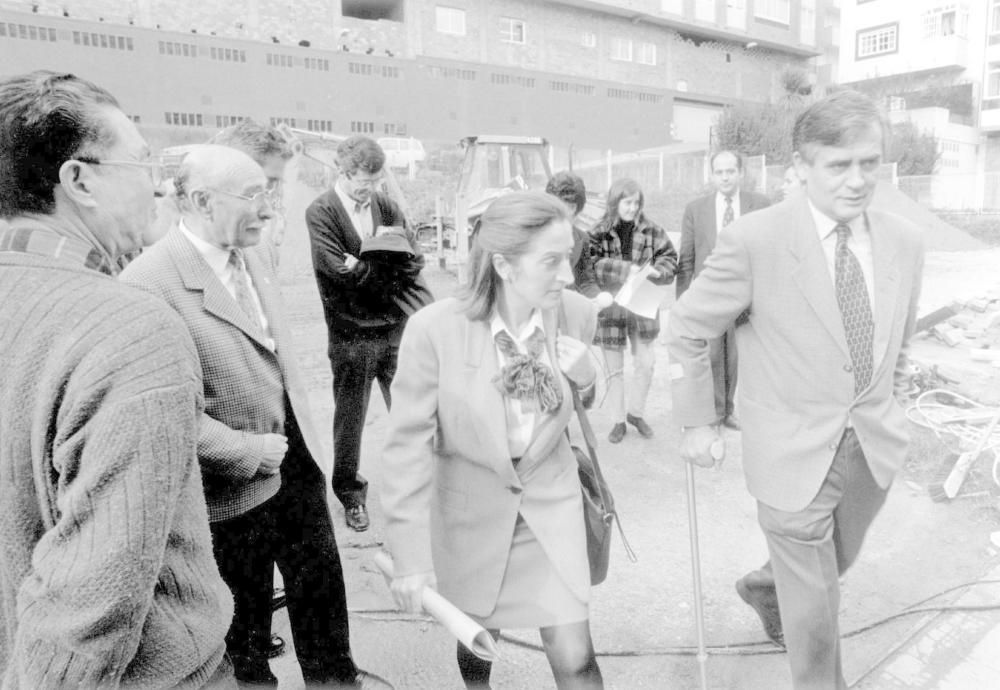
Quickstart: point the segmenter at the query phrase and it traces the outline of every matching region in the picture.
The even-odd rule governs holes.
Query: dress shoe
[[[266,659],[258,656],[252,656],[241,654],[231,654],[230,657],[233,665],[234,673],[239,686],[265,686],[276,687],[278,682],[276,678],[271,671]]]
[[[285,641],[279,635],[261,636],[253,636],[251,644],[252,653],[267,659],[271,659],[281,656],[285,650]]]
[[[352,688],[359,688],[365,690],[393,690],[394,686],[386,680],[375,674],[358,669],[353,680],[342,680],[331,674],[318,673],[303,668],[303,677],[307,688],[341,689]]]
[[[626,432],[626,426],[624,422],[619,422],[614,425],[608,437],[610,443],[616,444],[621,442]]]
[[[345,520],[348,527],[358,532],[366,531],[370,525],[369,517],[365,505],[358,504],[345,509]]]
[[[736,581],[736,590],[742,600],[753,608],[760,618],[765,633],[770,640],[779,646],[784,647],[783,631],[777,598],[774,589],[767,587],[749,585],[744,577]]]
[[[626,421],[636,427],[641,436],[648,439],[653,437],[654,433],[652,429],[645,421],[642,417],[638,417],[628,414],[626,417]]]
[[[722,425],[732,430],[737,431],[741,431],[741,426],[737,417],[733,414],[729,414],[723,418]]]

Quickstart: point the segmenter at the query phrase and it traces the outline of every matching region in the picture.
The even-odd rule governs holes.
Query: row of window
[[[210,52],[211,58],[217,60],[224,61],[245,63],[247,62],[245,50],[216,47],[211,47]]]
[[[203,127],[203,115],[199,113],[165,112],[165,121],[167,125],[198,127]]]
[[[159,54],[164,55],[189,57],[193,58],[197,57],[197,45],[193,44],[168,41],[158,41]]]
[[[4,37],[54,42],[57,40],[56,34],[56,30],[52,28],[40,26],[0,22],[0,37]]]
[[[374,122],[370,121],[351,121],[350,126],[350,131],[353,133],[358,133],[365,134],[374,133],[375,127]]]
[[[279,54],[267,53],[266,58],[266,64],[276,66],[289,68],[293,67],[293,57],[285,54]]]
[[[933,8],[923,13],[921,18],[923,26],[923,37],[928,39],[952,36],[966,37],[968,33],[969,13],[967,7],[951,3]],[[898,51],[899,22],[895,22],[862,29],[856,33],[856,58],[859,59],[894,53]],[[991,19],[991,31],[1000,33],[1000,0],[993,0]]]
[[[447,67],[432,65],[427,68],[428,72],[432,77],[439,78],[453,78],[461,80],[470,81],[476,80],[477,74],[476,70]]]
[[[498,85],[509,85],[518,86],[526,88],[535,88],[535,78],[516,75],[511,75],[499,73],[491,73],[490,78],[490,83]]]
[[[348,73],[362,75],[379,76],[385,78],[399,79],[402,75],[402,71],[399,67],[387,65],[380,65],[365,63],[353,62],[349,62],[348,67]]]
[[[270,122],[271,126],[275,126],[279,124],[285,124],[291,127],[297,127],[296,118],[292,117],[271,117]]]
[[[625,61],[633,61],[633,43],[631,39],[619,38],[617,37],[612,39],[610,56],[612,60]],[[634,60],[640,64],[651,65],[656,65],[656,44],[648,42],[640,42]]]
[[[102,48],[134,51],[133,39],[130,37],[92,32],[88,32],[72,31],[74,44],[97,48]]]
[[[304,62],[305,68],[320,71],[330,71],[330,61],[327,59],[305,57]]]
[[[307,119],[307,130],[314,132],[333,132],[333,125],[331,120]]]
[[[608,97],[624,100],[635,100],[648,103],[660,103],[664,100],[662,95],[619,88],[608,88],[606,93]]]
[[[242,116],[220,115],[215,115],[216,123],[216,127],[221,128],[227,127],[238,124],[248,118]]]
[[[549,88],[554,91],[577,94],[578,95],[585,95],[589,96],[595,94],[595,87],[592,85],[588,85],[562,81],[549,81]]]

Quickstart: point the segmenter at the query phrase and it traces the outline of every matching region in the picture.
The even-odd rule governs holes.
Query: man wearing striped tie
[[[770,202],[766,196],[752,191],[743,190],[743,161],[738,152],[720,149],[710,157],[711,180],[716,191],[690,202],[686,207],[682,222],[682,230],[676,278],[676,296],[680,297],[700,273],[707,258],[713,250],[720,235],[737,219],[748,213],[769,206]],[[743,320],[739,320],[720,337],[712,340],[710,352],[714,382],[715,400],[717,416],[721,424],[736,431],[740,428],[734,409],[734,396],[737,380],[737,352],[734,329]]]
[[[711,446],[719,438],[707,355],[709,338],[718,337],[737,316],[749,310],[748,322],[736,330],[741,362],[739,405],[743,421],[743,462],[748,488],[758,503],[758,521],[766,537],[770,558],[764,566],[737,581],[738,595],[758,613],[771,640],[786,646],[795,690],[846,689],[841,663],[838,620],[839,578],[855,561],[867,530],[882,505],[894,476],[905,460],[908,445],[907,422],[900,402],[908,385],[907,346],[914,327],[924,253],[918,229],[901,218],[869,209],[884,149],[886,125],[874,102],[857,92],[841,91],[814,103],[799,116],[793,129],[794,162],[807,194],[741,218],[722,236],[699,277],[673,308],[668,324],[674,416],[683,429],[679,452],[683,461],[712,466]]]
[[[178,225],[128,266],[120,278],[161,298],[178,312],[193,337],[203,371],[205,406],[198,443],[216,562],[236,601],[234,617],[226,641],[237,679],[247,683],[277,685],[266,660],[253,645],[253,633],[270,621],[273,567],[277,565],[284,581],[295,652],[307,685],[331,683],[371,688],[375,678],[356,668],[351,654],[345,586],[326,495],[324,470],[329,470],[309,411],[306,386],[299,371],[274,269],[274,244],[259,242],[275,206],[263,169],[244,153],[230,147],[203,145],[188,153],[178,171],[174,186],[181,215]]]

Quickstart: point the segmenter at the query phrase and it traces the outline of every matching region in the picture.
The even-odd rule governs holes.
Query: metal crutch
[[[692,574],[695,603],[695,614],[697,645],[697,657],[699,668],[701,690],[708,690],[707,671],[708,654],[706,649],[704,627],[704,611],[701,581],[700,558],[695,492],[694,471],[690,462],[685,462],[688,506],[689,531],[691,551]],[[725,453],[724,441],[720,438],[711,445],[710,452],[717,465],[723,458]]]

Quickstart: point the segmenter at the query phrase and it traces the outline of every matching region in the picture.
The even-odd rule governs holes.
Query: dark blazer
[[[313,461],[323,461],[322,446],[313,426],[307,400],[307,391],[296,362],[274,271],[273,246],[263,243],[245,250],[246,266],[258,293],[275,342],[275,351],[268,348],[259,325],[245,314],[189,240],[176,226],[168,235],[140,255],[121,273],[121,280],[163,299],[181,316],[193,338],[202,364],[206,403],[197,447],[212,522],[238,516],[274,496],[280,487],[280,474],[268,476],[257,473],[264,454],[260,433],[285,433],[286,395]]]
[[[682,232],[676,279],[676,294],[679,298],[687,289],[691,282],[702,270],[705,260],[714,249],[717,239],[717,223],[715,203],[716,191],[711,194],[701,197],[691,202],[686,206],[682,223]],[[765,196],[754,192],[740,191],[740,217],[770,205],[770,200]]]
[[[677,371],[671,374],[674,421],[683,426],[707,425],[717,421],[707,341],[720,336],[740,314],[749,308],[749,321],[736,330],[741,368],[738,403],[742,420],[743,467],[749,491],[761,502],[783,511],[799,511],[810,503],[826,477],[847,423],[852,423],[875,481],[885,489],[905,460],[908,446],[908,421],[899,401],[909,382],[907,352],[915,321],[924,259],[920,231],[903,217],[868,210],[874,270],[874,371],[869,386],[856,397],[846,335],[826,257],[804,194],[771,207],[742,217],[722,235],[701,276],[672,308],[668,323],[670,359]]]
[[[406,232],[415,253],[410,260],[392,265],[362,256],[362,241],[335,190],[331,188],[316,199],[306,210],[306,224],[309,232],[313,264],[331,342],[338,336],[356,336],[360,330],[389,330],[404,323],[409,313],[399,305],[400,294],[415,283],[424,284],[420,272],[425,262],[411,233]],[[400,207],[384,194],[376,193],[372,195],[370,207],[373,218],[373,227],[384,226],[406,227],[406,222]],[[358,258],[358,263],[349,269],[344,262],[348,254]]]

